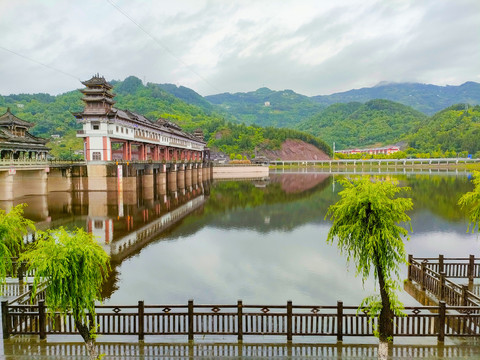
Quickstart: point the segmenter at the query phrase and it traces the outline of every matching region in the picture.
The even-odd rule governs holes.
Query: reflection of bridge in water
[[[157,238],[166,230],[178,223],[188,215],[194,212],[202,207],[206,200],[205,196],[200,192],[197,196],[191,200],[186,199],[187,202],[170,211],[164,213],[154,220],[134,231],[111,242],[106,241],[108,237],[100,237],[99,241],[101,242],[104,249],[110,255],[113,262],[120,262],[125,258],[138,251],[151,241]],[[105,227],[105,231],[110,231],[113,229]],[[131,221],[127,217],[126,221]],[[90,222],[95,220],[89,219]]]

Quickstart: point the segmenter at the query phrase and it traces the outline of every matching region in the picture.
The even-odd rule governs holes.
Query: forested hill
[[[428,119],[426,115],[407,106],[387,100],[377,100],[368,101],[364,104],[357,102],[342,104],[334,104],[310,118],[298,124],[296,128],[320,137],[329,144],[335,142],[337,150],[354,147],[362,147],[396,143],[405,139],[406,135],[413,133]]]
[[[450,107],[439,112],[433,116],[418,129],[418,131],[409,137],[409,144],[410,146],[423,152],[442,151],[458,152],[465,151],[476,156],[480,156],[480,105],[468,106],[464,104],[459,104]]]
[[[298,122],[311,116],[325,107],[306,96],[298,94],[291,90],[275,91],[265,88],[261,88],[255,91],[244,93],[226,93],[208,96],[204,98],[213,104],[218,105],[223,109],[233,115],[239,122],[247,124],[256,124],[262,126],[287,127],[291,127]]]
[[[475,82],[467,82],[459,86],[439,86],[427,84],[413,83],[381,83],[375,87],[356,89],[329,95],[317,96],[311,97],[320,104],[325,105],[330,105],[336,103],[361,102],[363,103],[373,99],[385,99],[394,101],[411,107],[428,115],[432,115],[441,110],[452,105],[460,103],[465,103],[473,105],[480,104],[480,84]]]
[[[196,93],[185,88],[174,89],[173,86],[160,85],[151,83],[144,85],[140,79],[131,76],[122,81],[110,81],[114,88],[116,107],[122,109],[127,109],[144,115],[153,121],[159,118],[168,119],[178,124],[187,131],[191,132],[198,128],[202,128],[209,146],[217,147],[228,153],[254,155],[255,146],[267,148],[278,148],[286,138],[300,139],[320,147],[325,153],[330,154],[331,150],[322,140],[298,131],[285,131],[273,128],[266,129],[257,127],[241,125],[234,125],[229,122],[233,117],[220,111],[213,105],[203,103]],[[17,116],[36,125],[30,130],[33,135],[48,138],[54,134],[61,135],[61,139],[52,142],[47,145],[53,148],[53,155],[57,157],[64,157],[71,156],[71,150],[83,149],[82,140],[75,137],[76,130],[81,128],[72,113],[83,110],[82,95],[77,89],[64,94],[53,96],[46,94],[27,94],[0,96],[0,115],[10,107],[12,112]],[[181,98],[189,97],[189,103],[171,94],[174,90],[181,93]],[[217,132],[221,132],[221,136],[215,136]],[[168,88],[168,92],[162,88]],[[197,105],[191,103],[197,101]]]

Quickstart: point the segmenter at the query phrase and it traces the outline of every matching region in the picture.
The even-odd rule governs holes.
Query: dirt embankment
[[[282,145],[281,149],[277,150],[269,150],[265,149],[257,152],[257,156],[264,156],[271,160],[327,160],[331,158],[321,150],[317,148],[313,145],[307,143],[300,140],[287,139]]]

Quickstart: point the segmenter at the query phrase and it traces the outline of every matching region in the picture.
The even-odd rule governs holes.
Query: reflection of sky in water
[[[315,304],[332,305],[342,299],[346,305],[355,305],[375,291],[372,278],[363,287],[361,279],[355,276],[354,264],[347,266],[345,258],[335,246],[324,243],[331,223],[323,220],[328,205],[337,199],[338,183],[333,193],[333,182],[325,176],[302,175],[277,178],[277,189],[270,187],[270,194],[275,200],[256,206],[238,206],[226,211],[220,204],[229,194],[233,197],[241,195],[248,199],[248,194],[229,193],[229,189],[211,196],[207,202],[217,199],[219,211],[212,211],[213,206],[191,217],[158,240],[151,243],[116,267],[118,274],[117,289],[106,303],[133,304],[142,299],[148,304],[186,303],[189,298],[199,303],[234,303],[239,299],[250,304],[285,304],[289,299],[298,304]],[[467,223],[456,206],[459,195],[471,189],[465,177],[432,177],[430,178],[402,178],[402,185],[411,185],[415,208],[411,214],[413,231],[410,241],[405,244],[406,252],[419,257],[437,257],[439,253],[449,257],[466,257],[470,254],[479,254],[480,240],[477,235],[466,233]],[[11,203],[0,202],[0,207],[8,208],[19,202],[29,202],[25,215],[47,226],[58,224],[73,225],[87,227],[87,220],[91,219],[95,229],[97,221],[103,231],[105,220],[116,223],[112,227],[114,242],[128,233],[125,218],[117,219],[116,200],[110,205],[109,212],[96,217],[91,213],[92,203],[106,212],[106,208],[96,193],[88,194],[78,199],[67,193],[50,193],[47,197],[27,197]],[[135,229],[143,226],[144,210],[150,213],[152,221],[157,216],[153,208],[143,204],[139,206],[128,205],[135,222]],[[418,304],[411,296],[402,292],[399,298],[408,305]],[[401,268],[401,279],[406,278],[406,267]],[[161,202],[161,213],[165,214],[165,205]],[[188,199],[174,206],[181,208]],[[283,198],[284,191],[289,194],[290,198]],[[272,176],[272,183],[267,186],[276,186]]]
[[[199,303],[232,303],[241,298],[245,303],[274,304],[284,304],[288,299],[298,304],[335,304],[337,300],[343,300],[345,304],[355,305],[375,290],[373,280],[368,281],[363,288],[361,279],[355,276],[353,264],[347,267],[345,258],[334,245],[328,245],[325,241],[329,227],[326,223],[304,225],[286,233],[275,231],[261,234],[250,230],[228,230],[206,227],[193,235],[179,238],[175,241],[162,241],[151,244],[134,257],[123,262],[119,268],[119,288],[107,302],[112,303],[134,303],[142,298],[146,303],[184,303],[190,298]],[[450,257],[463,256],[476,253],[479,244],[476,235],[453,232],[448,233],[434,231],[412,236],[406,247],[407,252],[420,256],[437,256],[440,252]],[[408,294],[402,293],[399,298],[407,305],[417,305],[416,301]],[[406,277],[406,269],[402,267],[402,279]]]

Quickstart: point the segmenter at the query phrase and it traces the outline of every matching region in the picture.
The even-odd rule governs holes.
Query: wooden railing
[[[447,278],[459,278],[472,280],[476,278],[480,278],[480,258],[475,258],[475,256],[471,255],[467,258],[445,258],[442,254],[437,258],[413,258],[418,262],[423,263],[425,261],[426,267],[438,273],[444,272]]]
[[[345,306],[339,301],[336,306],[316,306],[294,305],[290,301],[285,305],[244,305],[241,300],[235,305],[197,305],[190,301],[185,305],[146,305],[140,300],[137,305],[123,306],[97,305],[95,318],[91,317],[90,321],[96,324],[98,334],[111,335],[137,335],[139,340],[151,335],[180,335],[194,341],[194,335],[235,335],[240,342],[245,336],[266,335],[283,335],[290,342],[294,336],[334,336],[339,342],[346,336],[372,336],[377,321],[359,310],[357,306]],[[443,342],[445,336],[479,336],[480,307],[447,307],[443,301],[439,306],[405,308],[406,316],[395,318],[394,336],[433,336]],[[42,340],[49,334],[77,334],[72,315],[47,317],[47,310],[42,300],[33,305],[22,303],[2,302],[3,337],[7,339],[10,335],[31,334],[39,335]]]
[[[432,269],[440,269],[445,268],[445,264],[441,265],[437,262],[428,262],[432,259],[421,258],[416,260],[409,254],[408,264],[408,279],[418,283],[423,291],[428,291],[440,300],[445,301],[448,305],[455,306],[465,306],[480,307],[480,297],[469,290],[467,285],[459,285],[448,279],[447,278],[447,273],[443,272],[438,272]],[[473,274],[471,269],[475,269],[474,262],[471,256],[466,263],[455,263],[449,268],[453,269],[449,274],[464,274],[467,279]]]

